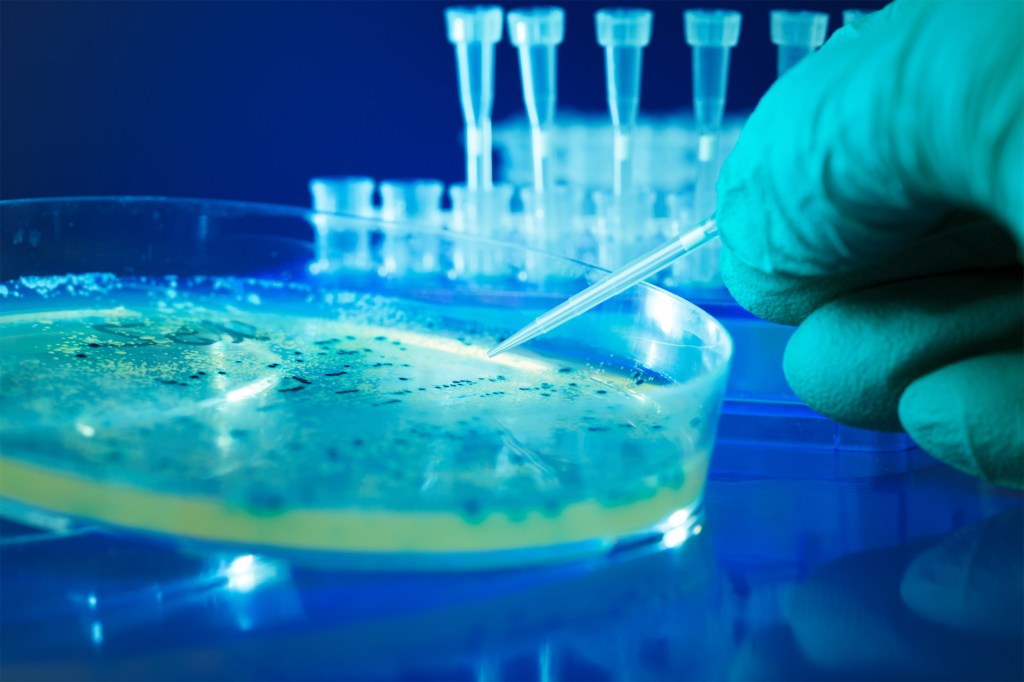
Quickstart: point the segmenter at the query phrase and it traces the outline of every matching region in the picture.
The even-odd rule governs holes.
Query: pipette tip
[[[521,343],[515,336],[510,337],[487,351],[487,358],[493,358],[515,347]]]

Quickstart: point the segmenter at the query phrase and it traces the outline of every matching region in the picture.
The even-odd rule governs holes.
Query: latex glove
[[[718,188],[718,219],[723,241],[722,270],[725,282],[741,305],[767,320],[799,325],[786,350],[783,368],[792,387],[811,407],[842,422],[868,428],[905,431],[928,452],[961,469],[1003,484],[1024,487],[1024,305],[1020,264],[1024,234],[1024,2],[907,0],[899,1],[837,33],[820,51],[801,62],[772,87],[751,117],[723,169]]]

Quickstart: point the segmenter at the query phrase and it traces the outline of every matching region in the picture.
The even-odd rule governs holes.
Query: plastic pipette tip
[[[521,330],[487,351],[488,358],[493,358],[524,343],[532,338],[530,333]]]
[[[560,45],[564,39],[564,25],[565,11],[559,7],[535,7],[509,11],[507,19],[510,42],[516,47],[528,47],[538,45]]]
[[[717,237],[718,231],[716,217],[712,215],[693,227],[671,238],[667,241],[607,275],[559,305],[546,312],[488,351],[488,357],[494,357],[556,328],[642,281],[663,269],[679,258]]]
[[[684,11],[684,33],[687,44],[693,47],[735,47],[739,40],[742,18],[740,12],[732,10],[714,10],[697,9]]]
[[[539,7],[511,11],[508,15],[508,26],[510,41],[518,50],[525,105],[532,129],[531,143],[534,160],[534,184],[540,191],[549,183],[549,176],[546,146],[543,129],[551,125],[555,115],[557,91],[557,47],[564,39],[565,11],[557,7]]]
[[[492,5],[482,5],[478,6],[460,6],[447,8],[445,12],[448,41],[454,44],[462,44],[476,42],[492,44],[500,42],[503,28],[503,11],[500,6]]]
[[[771,40],[774,44],[784,46],[804,47],[815,49],[821,46],[825,41],[827,34],[829,18],[828,14],[820,12],[805,11],[773,10],[771,14]]]
[[[597,41],[602,47],[644,47],[648,45],[651,39],[653,19],[653,14],[650,10],[638,8],[614,8],[598,10],[595,14]]]

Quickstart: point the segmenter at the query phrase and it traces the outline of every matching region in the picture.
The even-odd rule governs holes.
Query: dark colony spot
[[[386,341],[388,337],[384,336],[377,336],[373,338],[376,341]]]
[[[559,368],[558,372],[561,373],[565,374],[573,372],[572,371],[572,369],[568,367],[561,367],[563,368]]]
[[[79,353],[74,357],[79,358],[86,358],[87,356],[87,355],[83,353]]]
[[[88,347],[93,348],[99,348],[100,346],[100,344],[94,343],[90,343],[89,342]]]
[[[295,387],[283,389],[278,389],[278,392],[294,392],[302,390],[306,387],[304,386],[297,386]]]
[[[378,403],[375,403],[374,406],[383,406],[392,404],[396,404],[402,402],[401,400],[396,398],[397,399],[392,399]]]
[[[276,368],[280,366],[279,363],[273,363],[266,366],[269,368]]]
[[[325,373],[324,377],[325,376],[331,377],[338,376],[346,375],[348,373],[344,371],[338,371],[340,372],[329,373]]]
[[[398,377],[399,381],[409,381],[409,378],[407,377]]]
[[[224,371],[218,371],[217,374],[220,375],[225,375],[228,374]]]
[[[312,382],[303,378],[299,376],[292,376],[292,378],[302,384],[306,385],[310,385]]]
[[[257,486],[247,492],[246,499],[246,506],[253,512],[259,514],[274,514],[283,511],[286,503],[285,497],[281,493],[262,486]]]
[[[347,390],[336,391],[337,394],[350,394],[359,392],[359,389],[345,389]]]
[[[199,376],[194,374],[189,376],[190,379],[196,380],[200,378]]]
[[[588,427],[588,431],[595,432],[607,431],[608,429],[607,427],[599,426],[590,426],[592,427]]]
[[[476,499],[470,498],[463,503],[463,510],[466,516],[475,520],[480,518],[482,510],[482,506],[480,501]]]
[[[607,390],[601,389],[599,389],[594,392],[597,394],[602,395],[607,394]]]

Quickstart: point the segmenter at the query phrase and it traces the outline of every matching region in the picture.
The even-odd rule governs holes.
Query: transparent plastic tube
[[[551,181],[548,166],[549,149],[546,142],[548,130],[553,123],[555,115],[557,91],[557,47],[564,38],[564,10],[557,7],[540,7],[511,11],[508,16],[509,38],[519,53],[524,101],[531,128],[531,149],[533,157],[534,189],[541,193]]]
[[[310,180],[309,185],[313,209],[319,212],[367,217],[374,215],[373,197],[375,182],[373,178],[360,176],[341,176],[337,177],[318,177]]]
[[[429,179],[408,180],[387,180],[380,183],[381,206],[380,217],[386,221],[398,223],[413,223],[439,229],[444,221],[440,206],[444,188],[442,181]],[[401,274],[407,271],[420,272],[430,272],[435,270],[440,244],[435,237],[421,234],[414,236],[399,236],[384,232],[382,247],[382,274]]]
[[[314,274],[329,268],[333,253],[348,253],[357,267],[367,267],[373,260],[372,234],[368,231],[341,231],[334,229],[336,225],[327,213],[363,217],[373,217],[376,213],[373,199],[376,183],[373,178],[360,176],[338,176],[334,177],[318,177],[310,180],[309,185],[313,209],[316,213],[312,220],[317,232],[317,259],[310,267]]]
[[[718,140],[725,109],[731,48],[738,44],[742,18],[739,12],[726,10],[686,10],[683,18],[685,39],[692,49],[694,111],[698,134],[697,162],[698,166],[694,212],[698,220],[712,213],[715,205],[715,185],[718,169],[717,165]]]
[[[821,12],[774,10],[771,13],[771,40],[778,47],[777,76],[779,77],[822,45],[825,41],[828,28],[829,18],[827,14]]]
[[[487,352],[489,357],[494,357],[550,331],[642,281],[666,267],[678,258],[690,252],[715,238],[718,232],[717,224],[713,215],[692,229],[686,231],[602,278],[597,282],[540,316]]]
[[[492,161],[491,116],[494,92],[494,69],[495,45],[501,40],[503,27],[503,11],[499,6],[455,7],[446,9],[447,39],[455,46],[460,99],[466,127],[467,185],[472,189],[489,189],[492,184]]]
[[[604,48],[606,69],[607,97],[613,128],[614,191],[618,195],[626,194],[632,185],[633,137],[639,107],[643,49],[650,41],[654,13],[645,9],[602,9],[595,13],[597,41]]]

